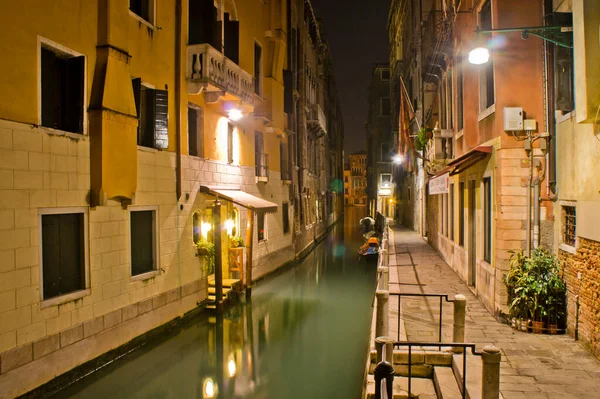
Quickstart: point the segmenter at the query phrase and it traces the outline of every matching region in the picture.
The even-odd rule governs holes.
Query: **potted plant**
[[[522,250],[518,251],[508,251],[511,255],[509,260],[510,268],[507,274],[504,275],[504,280],[507,290],[511,324],[514,329],[521,330],[523,325],[526,332],[528,323],[524,322],[523,318],[527,316],[527,299],[522,289],[518,289],[520,280],[522,279],[524,271],[524,263],[526,258]]]
[[[563,307],[566,294],[566,287],[563,281],[559,277],[557,273],[551,273],[548,283],[548,296],[547,300],[548,316],[548,330],[550,334],[557,334],[558,330],[558,320],[564,316],[564,312]]]
[[[231,237],[230,240],[230,248],[234,248],[243,247],[245,246],[244,243],[243,239],[240,237]]]
[[[215,261],[215,248],[214,244],[209,242],[205,240],[202,240],[196,243],[198,255],[205,258],[205,264],[207,268],[207,275],[210,275],[214,273]]]

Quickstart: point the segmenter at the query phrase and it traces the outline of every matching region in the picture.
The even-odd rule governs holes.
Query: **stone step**
[[[216,288],[213,286],[209,286],[208,289],[208,294],[212,294],[212,295],[216,294]],[[223,296],[226,296],[231,290],[231,288],[226,288],[224,287],[222,291],[223,292]]]
[[[446,367],[435,367],[434,370],[433,380],[436,391],[439,399],[461,399],[462,395],[452,368]]]
[[[435,388],[432,379],[412,378],[411,387],[411,394],[410,398],[433,399],[437,399]],[[393,389],[393,399],[409,399],[408,390],[408,378],[404,377],[397,377],[394,378]],[[375,395],[375,380],[373,375],[368,375],[367,380],[366,399],[374,399]]]
[[[425,350],[420,348],[416,348],[411,351],[411,361],[413,365],[420,365],[424,364],[432,366],[443,366],[450,367],[452,364],[452,360],[453,354],[449,351]],[[398,364],[407,365],[408,363],[408,350],[404,349],[395,349],[393,352],[393,362],[396,366]],[[370,362],[376,365],[377,354],[377,350],[371,350],[370,355]]]
[[[240,280],[238,279],[223,279],[223,280],[222,284],[224,288],[229,288],[231,289],[236,283],[240,283]],[[213,287],[215,286],[215,282],[214,278],[210,278],[208,281],[208,283],[209,287]]]
[[[477,356],[467,353],[466,391],[466,399],[477,399],[481,398],[482,382],[482,360],[480,356]],[[458,354],[453,356],[453,360],[452,367],[457,385],[462,387],[463,379],[463,354]]]

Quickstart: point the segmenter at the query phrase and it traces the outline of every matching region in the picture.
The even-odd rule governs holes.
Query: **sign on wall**
[[[448,183],[449,173],[444,174],[439,176],[429,181],[429,194],[431,195],[440,194],[444,194],[448,193]]]

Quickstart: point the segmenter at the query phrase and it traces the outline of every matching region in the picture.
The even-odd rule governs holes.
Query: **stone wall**
[[[600,357],[600,242],[589,240],[578,236],[578,247],[574,254],[559,249],[559,257],[562,263],[567,290],[567,327],[569,335],[574,335],[578,328],[578,338],[587,345],[595,356]],[[577,298],[579,298],[579,315],[577,315]]]

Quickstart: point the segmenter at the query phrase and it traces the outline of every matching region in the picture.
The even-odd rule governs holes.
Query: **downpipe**
[[[534,200],[533,208],[534,206],[533,217],[534,221],[533,226],[533,247],[534,249],[538,248],[540,239],[540,181],[539,177],[534,180],[533,192],[533,202]]]

